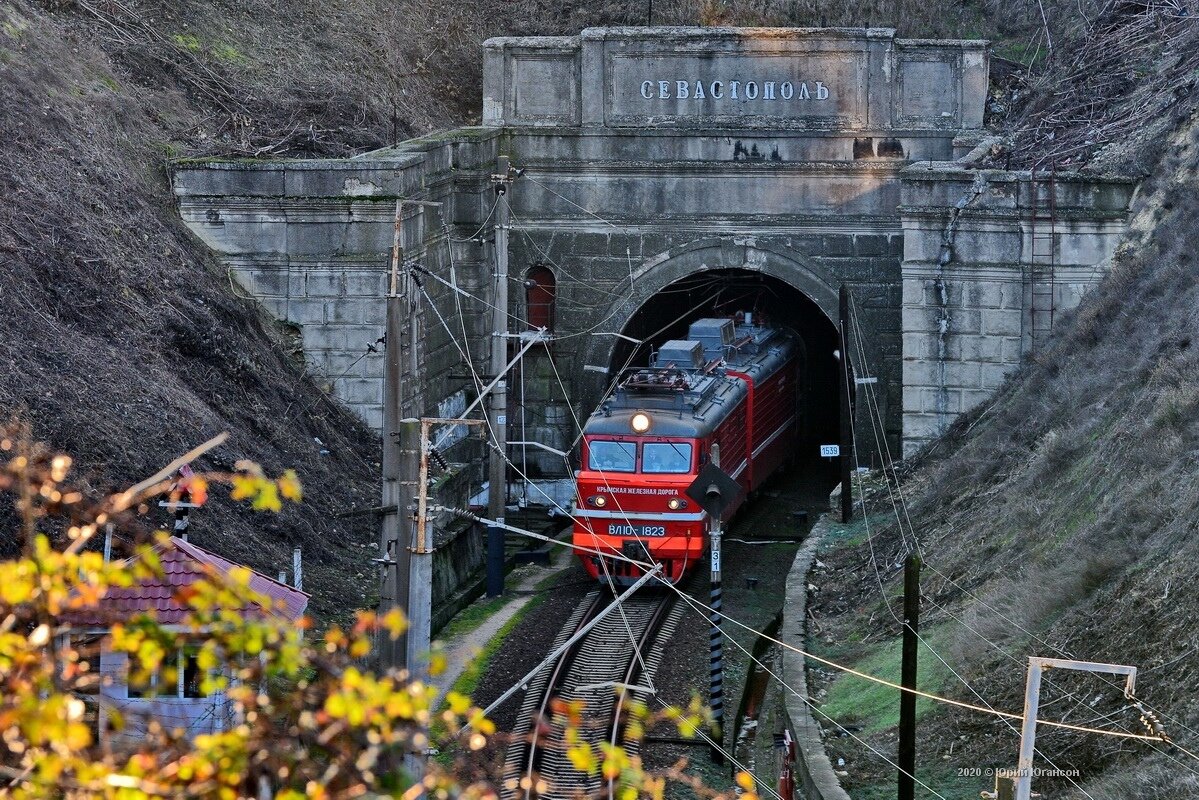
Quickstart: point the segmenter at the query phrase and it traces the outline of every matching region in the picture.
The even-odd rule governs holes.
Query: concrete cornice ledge
[[[803,656],[791,649],[783,648],[783,679],[792,691],[785,694],[787,715],[796,738],[798,763],[803,796],[808,800],[851,800],[850,796],[841,786],[830,762],[821,737],[821,730],[812,714]],[[813,528],[795,558],[787,580],[783,622],[780,634],[784,643],[806,651],[806,632],[807,574],[828,526],[827,517],[822,517]]]
[[[895,39],[895,28],[797,27],[665,26],[645,27],[628,27],[612,26],[585,28],[580,35],[583,40],[624,39],[663,40],[673,42],[681,40],[734,40],[751,39],[755,40],[816,38],[823,39]]]

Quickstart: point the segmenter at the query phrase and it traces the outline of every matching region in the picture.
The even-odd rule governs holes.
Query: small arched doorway
[[[526,319],[531,329],[535,330],[539,328],[552,332],[554,328],[556,293],[556,277],[550,268],[544,264],[536,263],[526,272],[525,284]]]

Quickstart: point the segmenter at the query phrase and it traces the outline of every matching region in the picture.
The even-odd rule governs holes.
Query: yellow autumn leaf
[[[252,502],[252,507],[254,510],[279,512],[282,508],[282,503],[279,497],[278,489],[274,483],[269,481],[261,481],[259,485],[259,492]]]
[[[450,691],[447,695],[447,702],[451,711],[455,714],[460,715],[465,713],[469,708],[471,703],[470,698],[455,691]]]
[[[595,773],[596,767],[596,763],[593,751],[587,743],[581,743],[568,748],[567,754],[569,759],[576,770],[589,774]]]
[[[339,694],[333,694],[328,697],[324,705],[324,711],[334,718],[341,718],[345,716],[347,711],[347,705],[345,697]]]
[[[746,771],[738,771],[736,778],[737,785],[748,793],[754,789],[754,780],[752,775]]]
[[[406,618],[400,609],[396,608],[387,612],[382,619],[382,625],[388,632],[392,640],[396,640],[406,630],[408,626]]]
[[[244,500],[256,496],[258,481],[253,477],[246,475],[234,475],[231,480],[232,486],[230,497],[234,500]]]
[[[277,481],[278,490],[284,498],[297,503],[301,502],[302,498],[302,488],[296,472],[291,469],[287,469]]]
[[[470,727],[486,736],[495,733],[496,729],[495,723],[486,717],[481,709],[476,709],[471,715],[469,722]]]
[[[371,647],[370,642],[366,637],[354,639],[348,651],[351,658],[359,659],[364,657],[370,653]]]

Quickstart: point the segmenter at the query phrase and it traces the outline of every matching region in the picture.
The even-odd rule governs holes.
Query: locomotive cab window
[[[636,472],[636,442],[630,442],[599,440],[590,440],[588,444],[588,469],[615,472]]]
[[[647,473],[672,474],[685,474],[691,472],[692,454],[692,444],[683,442],[664,442],[662,443],[644,443],[643,448],[642,472]]]

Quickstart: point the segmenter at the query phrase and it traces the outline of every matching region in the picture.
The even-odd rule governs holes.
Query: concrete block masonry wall
[[[1050,186],[1042,175],[1034,182],[1029,173],[964,169],[955,164],[910,165],[904,172],[900,211],[905,244],[902,274],[904,453],[909,455],[940,434],[960,414],[987,400],[1026,355],[1042,346],[1055,319],[1078,306],[1084,294],[1106,275],[1106,264],[1124,234],[1127,208],[1136,185],[1132,179],[1057,174],[1052,185],[1053,218],[1049,220]],[[954,233],[946,254],[946,231],[961,199],[967,202],[957,213]]]
[[[294,325],[301,335],[306,363],[311,373],[376,431],[382,427],[383,348],[376,345],[385,328],[384,300],[388,288],[396,199],[442,202],[441,210],[406,205],[402,222],[408,253],[445,274],[452,255],[466,291],[484,290],[484,249],[480,244],[457,242],[478,230],[492,202],[486,178],[496,153],[494,131],[466,131],[451,137],[428,137],[354,159],[302,161],[209,161],[176,164],[173,180],[181,215],[192,231],[217,253],[237,283],[257,299],[276,319]],[[439,403],[462,388],[464,381],[449,376],[460,371],[460,357],[432,312],[426,309],[420,348],[427,371],[426,413],[437,413]],[[483,357],[487,348],[480,315],[465,317],[474,357]],[[455,317],[454,299],[441,284],[427,282],[425,287],[444,316]]]

